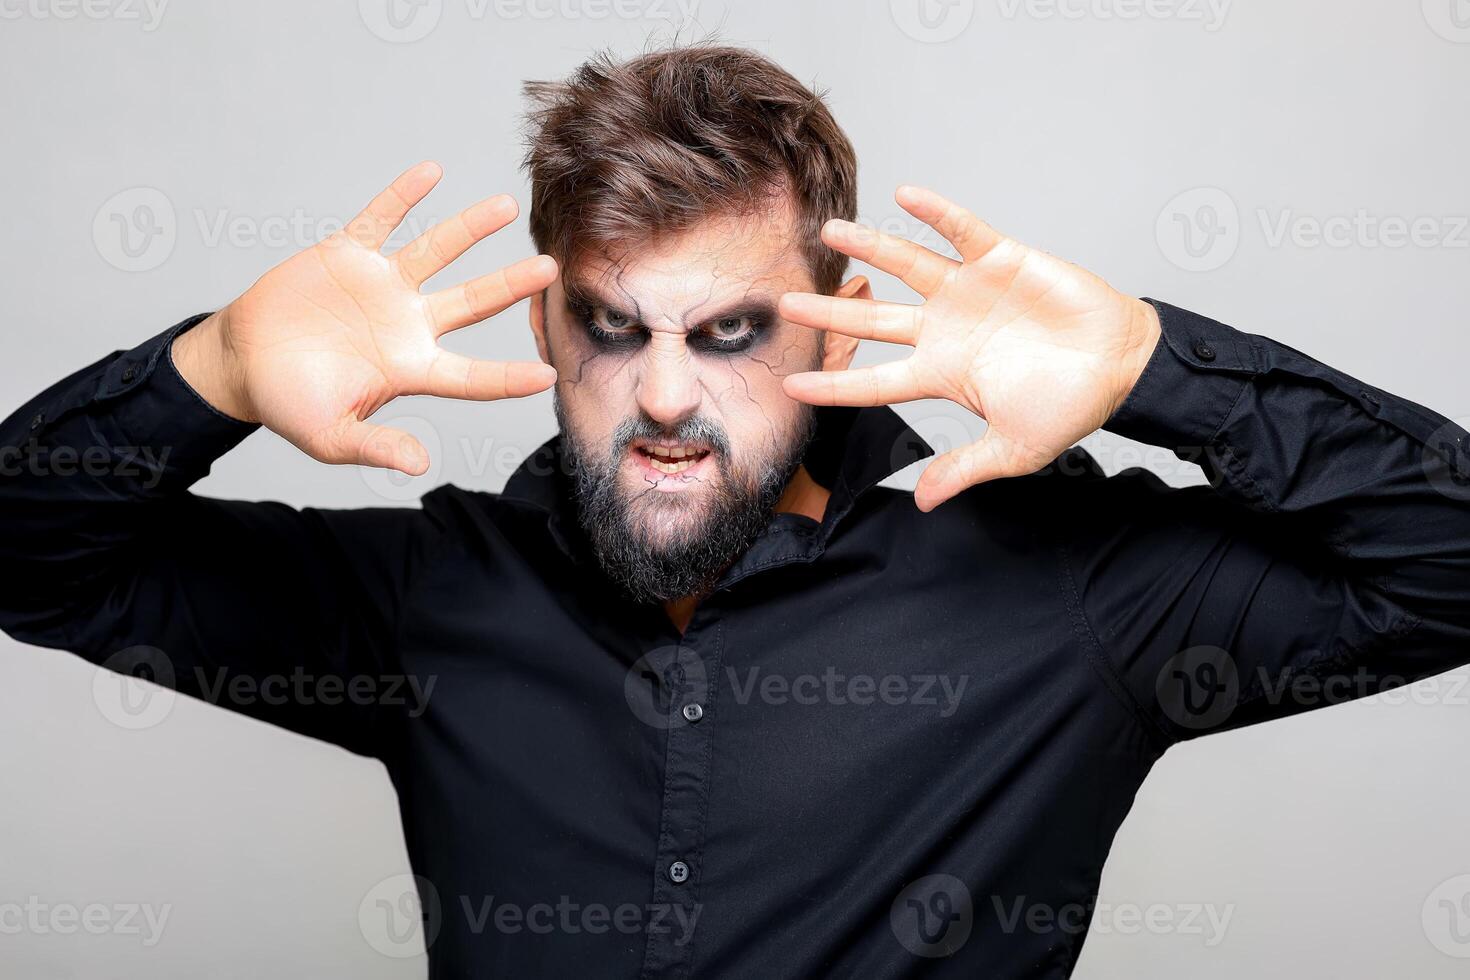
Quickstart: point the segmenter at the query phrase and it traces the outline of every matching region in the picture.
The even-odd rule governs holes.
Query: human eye
[[[614,348],[628,347],[641,343],[643,331],[636,318],[609,307],[578,304],[573,308],[574,312],[592,338],[603,346]]]
[[[751,346],[765,327],[764,318],[754,314],[730,314],[713,320],[702,327],[698,335],[699,346],[708,351],[728,353],[741,351]]]

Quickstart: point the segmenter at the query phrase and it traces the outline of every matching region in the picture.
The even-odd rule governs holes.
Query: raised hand
[[[419,288],[475,244],[510,223],[518,213],[515,202],[505,194],[487,199],[440,223],[392,255],[380,252],[388,237],[443,176],[438,165],[425,162],[404,172],[340,232],[274,267],[239,298],[175,340],[172,357],[181,374],[214,408],[245,421],[259,421],[319,461],[389,467],[414,476],[426,471],[430,462],[422,444],[405,432],[365,422],[369,416],[398,395],[415,394],[482,400],[524,396],[550,388],[556,371],[541,362],[504,362],[472,359],[443,349],[437,341],[446,333],[481,321],[548,286],[556,277],[557,267],[551,256],[536,256],[446,290],[425,294]]]
[[[797,324],[914,347],[908,358],[852,371],[794,373],[783,381],[789,396],[816,405],[878,405],[935,397],[952,400],[987,420],[987,431],[978,442],[941,455],[926,468],[914,492],[919,508],[928,511],[970,486],[996,478],[1036,472],[1084,436],[1102,426],[1132,390],[1158,340],[1160,327],[1153,307],[1119,292],[1090,272],[1001,235],[967,211],[929,190],[904,186],[895,195],[899,205],[951,242],[961,259],[957,261],[912,242],[836,219],[825,226],[821,236],[828,246],[895,275],[925,298],[920,306],[800,293],[787,293],[780,303],[781,316]]]

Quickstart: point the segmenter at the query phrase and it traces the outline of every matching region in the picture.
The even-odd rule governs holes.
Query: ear
[[[828,330],[825,339],[825,345],[822,366],[822,371],[837,371],[846,370],[851,363],[856,352],[859,342],[858,338]],[[843,284],[834,295],[840,298],[852,298],[869,301],[873,300],[871,285],[866,276],[857,275]]]
[[[530,326],[540,358],[544,363],[551,365],[549,350],[546,339],[546,322],[545,318],[547,290],[544,289],[530,296],[529,315]]]

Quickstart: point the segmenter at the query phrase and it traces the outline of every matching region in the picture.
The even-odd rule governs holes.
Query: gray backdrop
[[[0,0],[3,180],[0,412],[105,351],[132,346],[187,314],[224,304],[266,268],[330,230],[408,163],[433,157],[448,171],[418,225],[499,190],[527,196],[518,168],[520,80],[562,75],[598,45],[629,53],[676,22],[755,47],[823,87],[861,154],[862,217],[889,230],[914,232],[890,199],[898,182],[925,183],[954,196],[1017,237],[1093,268],[1124,290],[1167,299],[1308,351],[1351,373],[1462,420],[1470,413],[1464,309],[1470,302],[1467,159],[1470,154],[1470,5],[1464,0],[875,0],[843,4],[696,0],[276,0],[234,4],[146,0]],[[117,691],[78,659],[0,641],[0,974],[9,977],[421,977],[423,955],[386,955],[360,907],[378,885],[408,869],[391,788],[380,765],[194,702],[159,697],[144,714],[117,714]],[[1470,963],[1469,685],[1458,671],[1400,693],[1209,739],[1169,752],[1145,786],[1104,872],[1099,913],[1077,974],[1084,978],[1462,977]],[[341,506],[405,503],[442,480],[492,490],[554,428],[548,396],[487,407],[412,400],[384,410],[424,438],[436,461],[430,478],[410,482],[314,463],[268,433],[254,435],[199,487],[208,494]],[[479,355],[534,356],[523,307],[451,341]],[[1088,440],[1110,471],[1144,462],[1180,484],[1199,476],[1164,453],[1097,437]],[[901,411],[941,448],[981,431],[963,412],[921,402]],[[456,276],[484,272],[529,252],[522,221],[460,262]],[[902,286],[878,276],[879,296],[906,298]]]

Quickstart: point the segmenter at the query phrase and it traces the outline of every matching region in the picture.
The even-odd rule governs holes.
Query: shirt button
[[[668,875],[671,881],[677,884],[681,884],[688,880],[690,873],[689,865],[682,861],[675,861],[668,867]]]
[[[130,383],[136,376],[136,369],[130,365],[122,372],[121,379],[123,383]]]
[[[682,713],[686,720],[692,723],[698,722],[703,716],[704,712],[702,706],[697,703],[690,703],[683,706]]]
[[[1213,361],[1216,357],[1216,351],[1208,342],[1201,340],[1196,343],[1194,347],[1194,352],[1199,359],[1206,362]]]

